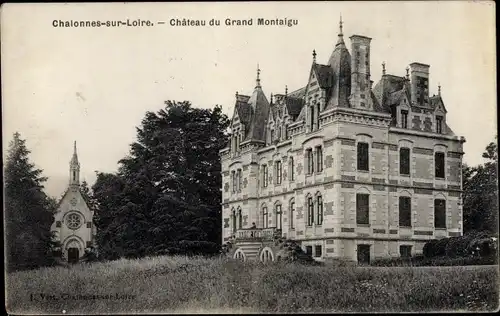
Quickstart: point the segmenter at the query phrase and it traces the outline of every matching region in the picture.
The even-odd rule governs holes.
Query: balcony
[[[235,241],[238,242],[253,241],[251,242],[269,241],[273,240],[277,236],[281,236],[281,230],[279,230],[274,227],[270,228],[258,228],[240,229],[236,231],[235,237]]]

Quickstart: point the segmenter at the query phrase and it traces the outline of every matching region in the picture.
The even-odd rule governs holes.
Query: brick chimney
[[[370,93],[370,46],[371,38],[359,35],[354,35],[350,37],[351,41],[351,95],[349,99],[352,107],[362,109],[371,109],[372,107]]]
[[[411,93],[411,100],[412,104],[421,105],[425,105],[429,104],[429,71],[430,65],[415,62],[410,65],[410,71]]]

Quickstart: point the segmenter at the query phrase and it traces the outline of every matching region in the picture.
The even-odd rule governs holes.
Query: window
[[[73,180],[76,181],[76,171],[73,171]]]
[[[294,181],[294,161],[293,157],[288,158],[290,159],[289,165],[290,163],[289,179],[290,181]]]
[[[313,131],[314,129],[314,106],[311,106],[310,109],[310,115],[311,113],[310,122],[310,131]]]
[[[359,224],[369,224],[369,195],[367,194],[357,194],[356,197],[356,223]]]
[[[295,204],[293,200],[290,204],[290,212],[289,221],[290,229],[294,229],[294,225],[295,211]]]
[[[323,219],[323,208],[322,197],[323,196],[319,195],[317,197],[317,225],[322,225]]]
[[[267,207],[264,206],[262,210],[263,218],[263,228],[268,228],[268,212]]]
[[[361,244],[357,245],[357,254],[358,264],[369,264],[370,262],[370,245],[366,245]]]
[[[311,150],[310,148],[306,150],[306,157],[308,166],[307,170],[307,174],[310,175],[314,172],[314,168],[313,153],[312,148]]]
[[[364,143],[360,142],[357,146],[357,168],[358,170],[369,171],[368,154],[369,154],[368,149],[368,143]]]
[[[274,141],[274,130],[271,130],[270,137],[270,142],[273,143]]]
[[[232,188],[232,192],[235,193],[236,191],[236,185],[237,183],[236,178],[235,171],[232,171],[231,174]]]
[[[282,228],[282,211],[281,204],[277,204],[276,207],[275,214],[276,212],[276,228],[279,230],[283,229]]]
[[[404,110],[402,110],[401,113],[401,118],[402,116],[401,123],[401,127],[404,128],[408,128],[408,111]]]
[[[435,177],[438,178],[445,178],[445,157],[443,152],[436,152],[435,155]]]
[[[410,245],[401,245],[400,248],[400,256],[404,258],[408,258],[411,257],[411,252],[412,246]]]
[[[398,125],[396,124],[397,122],[397,110],[396,106],[391,107],[391,110],[392,122],[394,125]]]
[[[314,204],[313,199],[312,197],[308,197],[307,202],[308,200],[308,222],[308,226],[312,226],[312,225],[314,222],[314,214],[313,216],[314,208]]]
[[[322,257],[322,246],[320,245],[316,245],[315,248],[315,252],[314,256],[317,257]]]
[[[317,172],[321,172],[323,168],[323,164],[322,147],[320,146],[318,147],[316,147],[316,151],[317,167]]]
[[[236,231],[236,212],[233,208],[232,213],[232,230],[234,234]]]
[[[242,171],[243,170],[239,169],[237,171],[237,178],[238,182],[237,187],[238,192],[241,192],[242,182]]]
[[[442,132],[442,123],[443,117],[441,116],[436,116],[436,133],[437,133],[441,134]]]
[[[92,222],[87,222],[87,228],[91,228],[92,226]]]
[[[262,183],[263,187],[267,187],[268,185],[268,174],[267,165],[262,165]]]
[[[289,139],[288,130],[288,124],[285,124],[284,129],[285,138],[286,140]]]
[[[409,175],[410,173],[410,149],[408,148],[400,148],[400,174],[405,175]]]
[[[81,216],[80,215],[76,213],[71,213],[73,214],[69,214],[66,218],[66,224],[70,229],[75,230],[79,228],[82,224]]]
[[[238,229],[242,229],[243,225],[242,224],[242,212],[240,208],[238,211]]]
[[[282,183],[282,165],[281,161],[277,161],[275,162],[276,172],[276,184],[279,185]]]
[[[446,201],[443,199],[436,199],[434,202],[434,210],[435,224],[435,228],[446,228]]]
[[[316,125],[316,129],[319,129],[320,125],[320,103],[317,103]]]
[[[409,197],[399,197],[399,226],[404,227],[411,227],[411,198]]]
[[[56,227],[59,228],[63,225],[62,224],[61,221],[56,221]]]
[[[312,248],[313,250],[312,246],[306,246],[306,254],[312,256]]]

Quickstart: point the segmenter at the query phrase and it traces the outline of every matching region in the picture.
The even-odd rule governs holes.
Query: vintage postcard
[[[8,314],[131,314],[220,313],[479,312],[499,310],[498,232],[498,184],[495,3],[491,1],[425,1],[287,2],[264,2],[3,4],[1,8],[1,76],[3,141],[5,306]]]

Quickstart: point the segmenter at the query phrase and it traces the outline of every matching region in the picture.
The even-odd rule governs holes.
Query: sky
[[[144,3],[4,4],[1,8],[2,117],[4,157],[13,132],[20,132],[31,152],[30,158],[49,180],[44,184],[48,194],[59,198],[69,182],[69,163],[76,140],[81,168],[81,178],[92,184],[95,180],[95,171],[116,172],[117,162],[127,154],[146,111],[157,111],[163,107],[165,100],[190,101],[196,107],[208,108],[220,104],[227,115],[232,116],[236,92],[250,95],[255,85],[257,64],[259,63],[261,84],[266,95],[284,93],[286,84],[290,92],[306,85],[312,61],[312,50],[317,50],[317,63],[327,63],[337,39],[339,16],[342,15],[345,41],[350,50],[349,36],[355,34],[371,37],[371,79],[376,83],[380,78],[384,61],[387,74],[405,75],[405,69],[412,61],[430,64],[430,94],[437,94],[438,84],[447,110],[447,122],[455,134],[466,137],[464,161],[472,165],[482,163],[481,153],[496,134],[495,2],[440,1],[360,2],[338,2]],[[149,20],[155,25],[149,27],[75,28],[53,27],[53,21],[86,20],[97,21],[134,19]],[[170,26],[170,19],[185,19],[197,20],[221,20],[221,26]],[[298,20],[298,26],[257,26],[257,18]],[[224,22],[228,18],[232,20],[253,20],[253,26],[226,26]]]

